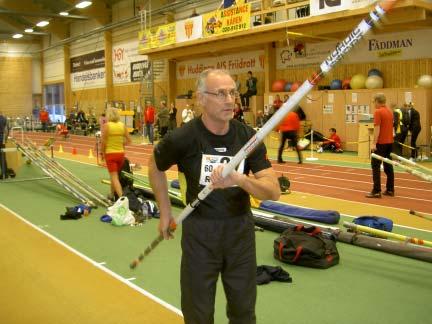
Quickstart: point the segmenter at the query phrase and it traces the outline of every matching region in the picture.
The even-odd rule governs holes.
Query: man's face
[[[221,74],[210,74],[207,78],[206,87],[207,85],[207,90],[202,95],[202,103],[204,114],[212,120],[216,122],[226,122],[232,119],[235,100],[235,96],[228,94],[235,92],[235,83],[229,75]],[[217,95],[223,93],[223,96]]]

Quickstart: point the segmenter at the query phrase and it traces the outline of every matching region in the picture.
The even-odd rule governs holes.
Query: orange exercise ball
[[[283,92],[284,90],[285,85],[286,81],[282,79],[280,79],[275,81],[274,81],[271,88],[272,92]]]
[[[297,81],[293,83],[291,87],[291,92],[295,92],[301,85],[301,82],[299,81]]]

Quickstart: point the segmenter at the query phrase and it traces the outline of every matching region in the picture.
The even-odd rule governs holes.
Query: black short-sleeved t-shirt
[[[186,199],[188,203],[194,200],[200,192],[209,181],[209,176],[216,166],[222,163],[227,162],[240,150],[255,133],[253,129],[246,125],[235,120],[231,120],[228,133],[224,135],[216,135],[207,130],[200,117],[195,119],[181,127],[176,129],[157,144],[154,150],[155,161],[159,170],[164,171],[176,164],[180,172],[185,174],[187,185]],[[250,205],[249,194],[239,187],[234,187],[223,189],[216,189],[193,211],[205,217],[230,217],[242,215],[250,212]],[[265,145],[261,144],[238,166],[238,171],[248,175],[250,171],[255,173],[272,166],[267,158]]]

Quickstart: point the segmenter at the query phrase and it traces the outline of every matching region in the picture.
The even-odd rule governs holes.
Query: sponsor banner
[[[244,4],[235,7],[231,7],[223,10],[219,10],[204,14],[203,17],[203,33],[204,37],[207,37],[215,35],[219,35],[237,32],[246,30],[250,29],[250,18],[251,4]]]
[[[147,56],[139,55],[138,52],[137,45],[135,41],[130,41],[128,42],[121,43],[113,46],[112,60],[113,62],[113,83],[116,84],[131,82],[130,81],[132,77],[131,70],[131,63],[134,62],[142,61],[147,58]]]
[[[90,88],[105,87],[105,67],[101,68],[85,71],[83,71],[71,74],[71,86],[72,90],[80,90]]]
[[[371,62],[378,62],[396,60],[407,60],[425,58],[431,58],[430,47],[430,39],[432,39],[432,28],[427,30],[385,34],[375,35],[367,35],[363,41],[357,45],[343,61],[344,64]],[[296,68],[304,68],[316,66],[322,62],[335,48],[337,44],[336,42],[308,43],[298,42],[289,47],[279,48],[276,50],[277,62],[277,69]]]
[[[149,49],[155,47],[152,42],[153,42],[153,34],[149,31],[151,30],[147,30],[143,31],[140,31],[138,34],[138,51],[148,50]]]
[[[247,71],[260,72],[264,71],[264,51],[253,51],[218,57],[211,57],[187,61],[179,62],[177,64],[176,70],[177,79],[188,79],[195,78],[204,70],[210,68],[215,68],[228,70],[231,74],[247,73]]]
[[[139,82],[145,77],[149,77],[151,72],[151,64],[148,60],[144,60],[142,61],[134,62],[130,63],[130,72],[131,70],[130,81],[133,82]]]
[[[71,58],[70,61],[70,65],[71,73],[79,72],[84,71],[105,67],[105,55],[104,50],[99,50],[101,51],[94,52]]]
[[[176,23],[171,23],[169,24],[163,25],[158,27],[157,30],[156,34],[153,36],[153,40],[152,45],[154,45],[154,47],[159,47],[168,45],[175,44],[176,40]]]
[[[339,11],[346,10],[355,9],[368,6],[376,2],[376,0],[314,0],[310,2],[310,16],[314,16],[331,13]]]
[[[198,16],[176,22],[176,42],[178,43],[198,39],[202,37],[202,20],[203,22],[202,16]]]

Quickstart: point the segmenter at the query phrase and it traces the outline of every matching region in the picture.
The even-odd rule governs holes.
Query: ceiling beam
[[[26,28],[35,27],[36,31],[49,32],[53,34],[58,38],[63,39],[69,36],[69,27],[56,18],[51,18],[47,19],[50,23],[48,26],[41,28],[35,26],[40,19],[36,19],[36,17],[31,17],[27,20],[26,18],[26,25],[19,27],[22,32]],[[31,0],[22,0],[18,1],[14,0],[1,0],[0,4],[1,4],[3,8],[5,7],[12,11],[41,12],[42,10],[41,5],[36,4]],[[4,20],[8,19],[11,20],[12,18],[2,14],[1,19]]]
[[[99,24],[104,25],[109,24],[112,20],[112,12],[110,6],[102,0],[93,0],[92,5],[86,8],[82,9],[74,9],[74,11],[78,11],[83,13],[89,18],[95,19]],[[65,2],[69,4],[74,7],[77,2],[76,0],[65,0]]]

